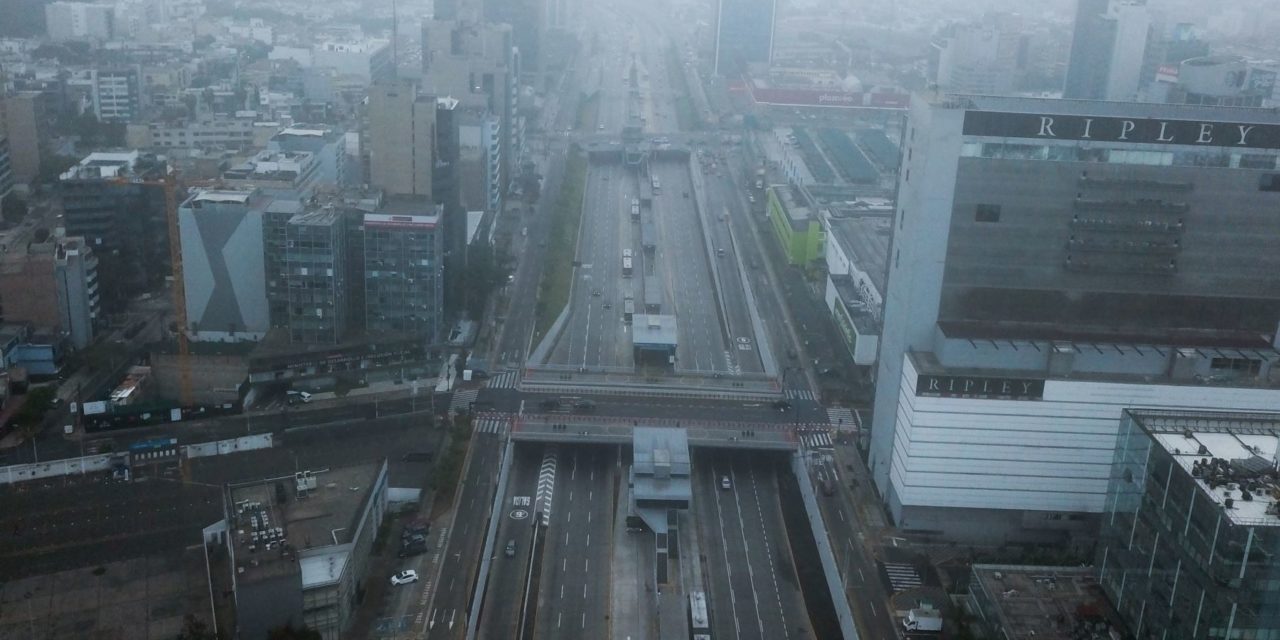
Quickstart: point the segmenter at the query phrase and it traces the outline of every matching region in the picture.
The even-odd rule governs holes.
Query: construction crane
[[[190,364],[190,355],[185,291],[177,197],[177,173],[169,169],[163,178],[157,179],[131,178],[119,178],[112,181],[119,184],[131,184],[151,186],[160,186],[164,192],[165,210],[172,274],[172,290],[178,352],[179,378],[180,382],[179,393],[180,406],[186,407],[193,404]]]

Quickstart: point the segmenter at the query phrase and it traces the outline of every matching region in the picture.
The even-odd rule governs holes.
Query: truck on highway
[[[909,610],[902,623],[905,630],[910,631],[941,631],[942,627],[942,617],[938,610],[930,608],[917,608]]]
[[[755,174],[755,188],[758,190],[762,190],[764,186],[765,170],[764,168],[758,168]]]

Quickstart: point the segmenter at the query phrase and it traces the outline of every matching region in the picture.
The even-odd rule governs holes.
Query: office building
[[[395,72],[391,58],[391,47],[389,41],[380,39],[369,39],[354,41],[326,41],[314,44],[310,50],[310,67],[333,69],[338,75],[357,79],[365,84],[394,79]]]
[[[1176,66],[1164,65],[1147,92],[1149,101],[1183,104],[1234,107],[1273,107],[1280,103],[1276,97],[1276,78],[1280,68],[1274,65],[1252,62],[1238,56],[1219,55],[1187,59]]]
[[[225,545],[228,555],[238,631],[242,638],[266,638],[269,630],[289,624],[314,630],[325,640],[340,640],[352,624],[359,599],[371,580],[386,580],[386,576],[369,576],[373,543],[388,506],[388,470],[386,462],[295,473],[293,480],[274,479],[229,485],[224,492],[224,519],[204,529],[206,542]]]
[[[305,210],[304,202],[296,198],[274,198],[265,204],[262,217],[263,260],[268,312],[271,328],[287,328],[289,324],[289,292],[286,285],[285,268],[285,258],[287,247],[287,224],[292,218]]]
[[[879,345],[889,241],[892,230],[892,202],[883,201],[860,208],[840,208],[823,217],[827,241],[825,247],[826,276],[825,300],[854,364],[868,366],[874,364]]]
[[[143,125],[130,125],[127,134],[130,143],[138,146],[165,149],[238,150],[258,147],[257,140],[261,127],[251,118],[213,117],[199,120],[156,121]],[[272,127],[269,131],[274,132],[277,127]]]
[[[270,198],[255,190],[208,190],[195,193],[178,208],[189,338],[196,341],[240,341],[261,339],[270,327],[264,268],[263,216]]]
[[[725,77],[737,77],[752,64],[767,65],[771,63],[776,23],[777,0],[717,0],[716,11],[714,65],[716,74]]]
[[[505,194],[523,147],[523,126],[518,110],[520,53],[513,46],[512,27],[507,25],[436,20],[422,22],[423,67],[422,86],[424,91],[457,100],[459,109],[471,113],[478,110],[491,115],[497,120],[498,130],[485,132],[500,143],[499,155],[494,158],[498,168],[497,181],[499,199],[490,210],[496,211],[500,204],[501,195]]]
[[[825,235],[819,217],[819,211],[808,192],[802,187],[795,185],[776,185],[768,188],[766,208],[769,219],[787,258],[789,264],[808,269],[817,265],[824,253]]]
[[[1277,449],[1280,444],[1280,414],[1155,411],[1126,411],[1122,418],[1108,485],[1101,537],[1095,563],[1101,585],[1136,638],[1203,640],[1218,638],[1272,638],[1280,636],[1280,587],[1280,485],[1277,481]]]
[[[54,236],[44,233],[34,236],[29,228],[19,227],[3,237],[4,252],[0,264],[0,320],[7,323],[30,323],[36,331],[65,338],[73,348],[81,349],[91,344],[101,318],[98,293],[97,258],[83,238]]]
[[[0,97],[0,137],[7,137],[14,183],[27,188],[37,179],[44,145],[52,129],[52,120],[56,114],[45,93],[37,91],[24,91]]]
[[[284,251],[282,276],[287,296],[287,320],[291,343],[336,344],[344,338],[348,329],[348,312],[346,249],[346,223],[342,210],[332,206],[294,215],[285,226],[286,247]]]
[[[325,186],[332,190],[337,185],[321,185],[321,167],[319,159],[308,151],[289,151],[263,150],[222,172],[223,182],[230,187],[240,189],[258,189],[271,198],[301,200],[309,199],[320,189]]]
[[[1028,63],[1028,37],[1018,16],[1005,14],[989,14],[982,22],[951,25],[946,32],[933,43],[937,58],[934,80],[939,89],[950,92],[987,95],[1011,93]]]
[[[1276,337],[1280,311],[1280,255],[1271,249],[1280,234],[1280,220],[1273,214],[1280,198],[1280,117],[1271,111],[1149,104],[960,96],[912,100],[889,263],[869,459],[873,479],[899,527],[939,531],[953,539],[1081,542],[1097,529],[1122,410],[1151,407],[1262,412],[1280,407],[1280,381]]]
[[[111,312],[120,309],[130,297],[159,286],[170,273],[169,242],[164,189],[162,183],[169,170],[165,158],[134,151],[91,153],[61,175],[57,187],[63,210],[63,222],[68,234],[85,238],[86,242],[97,250],[101,263],[104,308]]]
[[[482,5],[483,21],[492,25],[505,24],[511,26],[512,44],[519,53],[521,61],[518,73],[535,77],[541,72],[546,71],[547,59],[547,43],[549,27],[547,21],[546,0],[478,0]],[[467,15],[459,12],[459,19],[467,19]],[[540,86],[539,82],[533,81],[526,83]]]
[[[391,195],[386,198],[377,212],[364,214],[364,286],[366,328],[369,333],[405,334],[415,336],[430,344],[440,340],[443,321],[443,287],[442,238],[439,208],[429,198]]]
[[[291,124],[272,136],[267,146],[269,150],[292,152],[306,152],[314,155],[319,163],[319,168],[316,180],[320,189],[335,190],[347,185],[354,176],[349,176],[346,164],[345,132],[328,124]]]
[[[90,3],[57,1],[45,5],[46,30],[50,40],[56,42],[73,41],[83,41],[100,42],[112,39],[115,35],[115,6],[109,3]]]
[[[1152,78],[1144,76],[1143,70],[1148,64],[1148,44],[1151,39],[1152,23],[1145,0],[1078,0],[1076,16],[1063,96],[1070,99],[1128,101],[1136,99],[1138,93]]]
[[[417,82],[401,79],[393,81],[376,83],[370,90],[368,142],[370,183],[389,194],[423,196],[429,199],[432,195],[432,174],[434,163],[436,98],[419,92]]]

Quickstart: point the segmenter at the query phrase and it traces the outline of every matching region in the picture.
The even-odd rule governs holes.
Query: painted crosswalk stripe
[[[450,411],[457,413],[468,410],[479,394],[479,389],[463,389],[454,393],[449,407]]]
[[[785,395],[788,399],[797,400],[814,400],[815,398],[811,390],[803,389],[795,389],[787,388],[785,391]]]
[[[846,407],[834,406],[836,407],[828,407],[826,410],[831,426],[839,430],[848,431],[859,431],[861,426],[857,417],[852,410]]]
[[[885,563],[884,567],[894,591],[901,591],[921,586],[923,584],[919,575],[914,566],[908,564],[896,563]]]
[[[519,371],[505,371],[497,374],[491,377],[486,385],[488,388],[499,389],[512,389],[517,388],[519,375]]]

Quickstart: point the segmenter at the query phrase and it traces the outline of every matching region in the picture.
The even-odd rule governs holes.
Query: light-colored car
[[[392,576],[390,580],[393,586],[398,586],[412,583],[418,581],[419,577],[415,570],[404,570]]]
[[[732,483],[729,476],[725,475],[721,477],[721,489],[728,490],[732,488]]]

